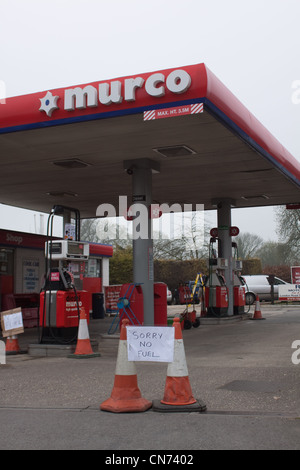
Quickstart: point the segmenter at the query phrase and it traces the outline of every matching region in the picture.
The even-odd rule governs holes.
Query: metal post
[[[233,202],[229,199],[225,199],[220,201],[217,205],[218,225],[218,236],[221,242],[220,244],[218,256],[224,258],[228,259],[228,268],[226,269],[224,274],[228,291],[228,310],[227,314],[230,316],[234,314],[234,284],[233,271],[232,248],[232,239],[230,235],[231,219],[231,207]]]
[[[134,215],[138,216],[133,220],[133,279],[134,283],[141,283],[142,287],[144,303],[144,325],[150,326],[154,325],[154,278],[153,255],[152,220],[149,216],[149,212],[152,201],[152,172],[159,172],[159,163],[146,159],[140,159],[124,162],[124,166],[128,173],[132,175],[132,201],[137,211]]]
[[[63,237],[61,238],[65,238],[66,234],[65,230],[66,226],[66,224],[70,224],[71,222],[71,211],[66,209],[63,212]]]

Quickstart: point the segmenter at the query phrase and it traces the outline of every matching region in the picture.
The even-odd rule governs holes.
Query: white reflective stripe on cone
[[[168,367],[167,374],[170,377],[184,377],[188,376],[188,370],[185,355],[183,339],[179,339],[174,341],[174,358],[172,363],[169,363]]]
[[[135,363],[132,361],[128,361],[127,342],[127,340],[120,340],[119,343],[118,353],[117,360],[115,375],[136,375],[137,373]]]
[[[89,339],[89,335],[87,323],[87,320],[80,320],[79,324],[78,339],[80,340]]]

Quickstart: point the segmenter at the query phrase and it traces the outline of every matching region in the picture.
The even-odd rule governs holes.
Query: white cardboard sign
[[[18,308],[14,309],[1,312],[1,320],[2,336],[5,337],[19,334],[24,332],[23,320],[21,308]]]
[[[19,312],[13,313],[9,315],[4,316],[4,323],[5,329],[6,331],[15,329],[20,328],[24,327],[23,326],[22,312],[20,310]]]
[[[141,361],[164,362],[173,362],[174,352],[174,327],[168,327],[128,326],[127,327],[127,339],[128,361]]]

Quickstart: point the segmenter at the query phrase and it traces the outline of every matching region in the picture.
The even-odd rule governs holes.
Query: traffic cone
[[[252,319],[251,317],[251,320],[266,320],[262,316],[261,310],[260,303],[258,295],[256,296],[255,309]]]
[[[7,337],[6,346],[6,354],[9,355],[13,355],[18,354],[21,352],[19,344],[17,335],[12,335],[14,336],[9,336]]]
[[[100,406],[101,410],[118,413],[125,412],[142,412],[147,410],[152,406],[151,402],[143,398],[138,387],[136,367],[134,362],[128,361],[127,342],[127,333],[126,326],[130,324],[128,319],[123,319],[122,324],[119,345],[115,376],[113,389],[110,398],[103,402]]]
[[[84,307],[80,307],[80,316],[78,332],[77,343],[75,353],[68,356],[68,357],[73,358],[82,358],[99,357],[101,353],[94,353],[91,346],[87,322],[87,315]]]
[[[153,411],[205,411],[207,406],[200,400],[196,400],[193,395],[189,379],[182,334],[179,318],[174,318],[173,326],[175,330],[174,349],[174,357],[173,362],[168,364],[167,375],[165,387],[164,396],[162,400],[153,402]]]

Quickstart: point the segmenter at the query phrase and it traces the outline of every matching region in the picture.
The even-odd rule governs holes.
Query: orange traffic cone
[[[73,358],[82,358],[99,357],[101,353],[94,353],[91,346],[87,322],[87,315],[83,306],[80,309],[80,316],[78,334],[77,343],[75,353],[68,356],[68,357]]]
[[[6,346],[6,354],[9,355],[19,354],[21,352],[19,344],[17,335],[12,335],[14,336],[9,336],[7,337]]]
[[[185,411],[189,410],[198,411],[206,411],[206,406],[202,401],[194,399],[188,375],[188,370],[186,361],[183,341],[179,318],[174,318],[173,326],[175,330],[174,351],[174,357],[173,362],[168,365],[166,382],[163,400],[153,402],[153,411]]]
[[[128,361],[127,342],[127,334],[126,327],[129,323],[129,319],[124,319],[122,323],[117,360],[115,376],[113,389],[110,398],[103,402],[100,406],[101,410],[118,413],[125,412],[142,412],[147,410],[152,406],[151,402],[143,398],[138,387],[136,367],[134,362]]]
[[[262,316],[261,310],[260,303],[258,295],[256,296],[255,309],[252,319],[251,317],[251,320],[266,320]]]

